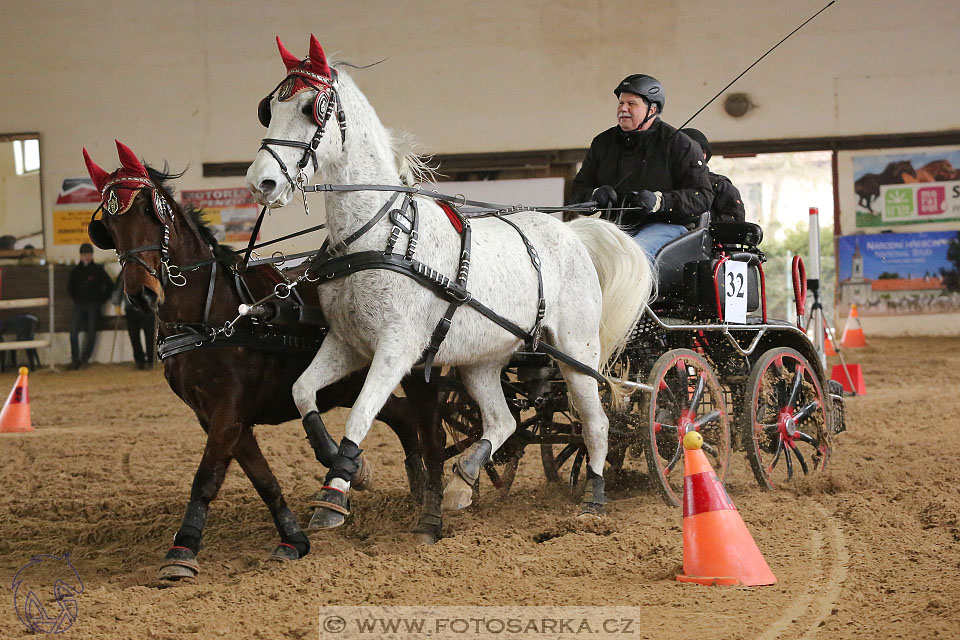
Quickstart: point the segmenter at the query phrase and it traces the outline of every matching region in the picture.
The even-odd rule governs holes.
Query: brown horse
[[[238,305],[267,296],[284,277],[274,266],[264,265],[241,271],[234,253],[219,245],[197,210],[179,206],[164,183],[176,176],[145,168],[130,150],[117,142],[123,167],[110,175],[95,165],[84,152],[91,178],[104,197],[104,218],[90,221],[89,234],[98,247],[116,250],[123,269],[121,275],[128,304],[157,313],[165,376],[172,390],[194,411],[208,439],[193,482],[186,514],[160,570],[160,578],[173,580],[194,576],[200,571],[196,559],[209,506],[221,486],[229,463],[235,458],[271,512],[281,540],[269,558],[279,560],[297,559],[309,553],[310,542],[285,502],[280,487],[260,449],[251,427],[257,424],[277,424],[300,417],[291,395],[292,384],[311,361],[326,330],[300,322],[292,301],[274,307],[276,318],[264,323],[245,316],[236,321]],[[415,500],[427,494],[427,506],[415,530],[433,541],[439,536],[439,506],[441,491],[444,436],[439,427],[436,392],[412,376],[403,384],[407,399],[392,396],[378,417],[396,432],[404,448],[408,477]],[[317,393],[318,410],[351,405],[362,387],[363,371]],[[303,423],[319,461],[337,447],[317,416],[314,424]],[[417,440],[423,441],[430,473],[426,478]],[[361,484],[369,480],[369,465],[364,463],[356,475]],[[177,267],[201,262],[208,264],[182,274]],[[316,301],[302,298],[297,301],[302,308]],[[304,288],[303,298],[317,296]]]
[[[952,181],[960,179],[960,170],[953,168],[951,162],[945,159],[940,159],[929,163],[917,170],[915,177],[910,177],[904,176],[904,182],[908,183],[946,181]]]

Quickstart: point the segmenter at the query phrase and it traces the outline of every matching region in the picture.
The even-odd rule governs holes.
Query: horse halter
[[[313,162],[314,172],[320,167],[315,153],[321,141],[331,115],[335,112],[341,135],[341,145],[345,144],[346,120],[337,88],[338,80],[337,70],[330,69],[330,78],[306,69],[301,66],[288,71],[287,77],[276,86],[258,105],[258,119],[265,128],[269,126],[271,119],[270,103],[275,94],[280,102],[289,100],[302,91],[311,88],[317,91],[312,111],[312,116],[317,128],[310,142],[269,138],[262,139],[260,149],[265,150],[277,161],[285,177],[293,188],[302,187],[308,179],[305,172],[307,164]],[[304,153],[297,165],[298,173],[296,181],[291,177],[279,155],[270,146],[286,146],[303,149]],[[307,86],[297,89],[298,82]]]
[[[174,219],[173,210],[155,185],[149,179],[133,177],[122,177],[110,181],[103,188],[104,200],[94,212],[88,225],[88,235],[95,246],[102,249],[115,251],[122,270],[131,262],[138,264],[150,275],[159,281],[164,288],[168,282],[178,287],[186,285],[186,279],[180,272],[178,267],[169,263],[170,222]],[[150,189],[153,213],[164,227],[160,243],[144,245],[124,251],[118,250],[102,219],[96,219],[97,214],[102,211],[109,216],[123,215],[129,211],[139,192],[144,189]],[[150,251],[160,251],[161,262],[159,272],[147,264],[138,254]],[[117,195],[117,190],[128,190],[134,192],[121,199]],[[129,186],[122,183],[134,183]]]

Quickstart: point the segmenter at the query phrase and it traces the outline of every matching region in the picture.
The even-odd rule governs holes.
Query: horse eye
[[[305,116],[312,117],[313,113],[313,106],[314,106],[312,102],[308,102],[304,104],[301,110]]]

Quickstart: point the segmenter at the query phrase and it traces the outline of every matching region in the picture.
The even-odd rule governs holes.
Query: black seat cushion
[[[710,232],[715,242],[726,245],[731,244],[755,246],[759,245],[762,240],[763,236],[762,228],[758,225],[750,222],[732,221],[714,221],[710,227]]]
[[[689,263],[710,259],[711,255],[710,249],[711,241],[706,229],[696,229],[670,241],[659,250],[653,262],[658,280],[658,294],[659,298],[672,297],[682,298],[686,289],[684,277],[684,266]]]

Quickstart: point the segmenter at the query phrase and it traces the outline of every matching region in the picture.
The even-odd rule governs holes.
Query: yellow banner
[[[53,214],[53,245],[77,245],[90,241],[86,229],[95,206],[88,209],[54,209]]]

